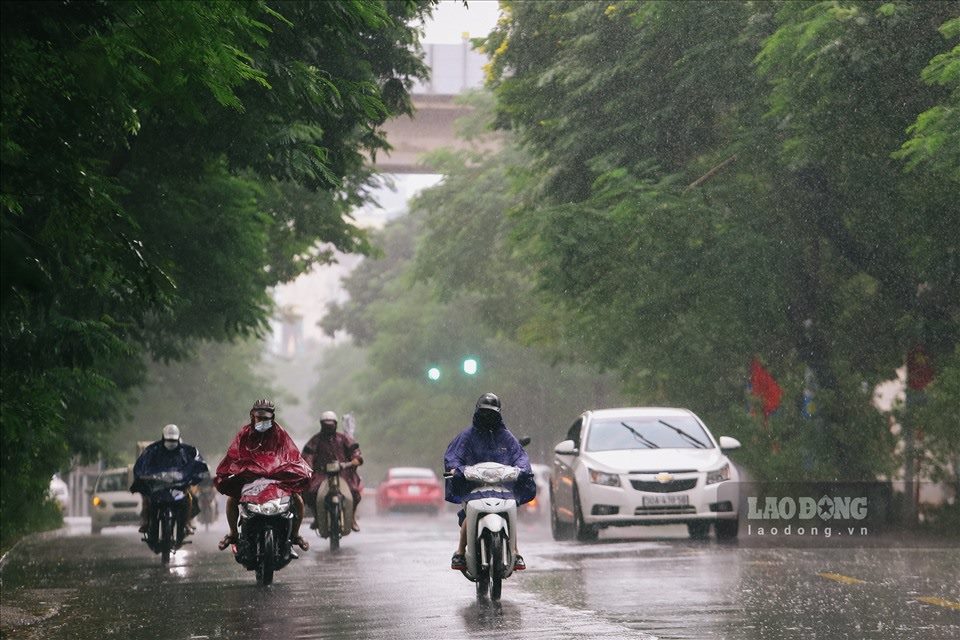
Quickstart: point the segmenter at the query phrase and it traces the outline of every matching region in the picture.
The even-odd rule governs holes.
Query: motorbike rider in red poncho
[[[302,453],[304,459],[314,471],[309,490],[304,493],[311,510],[315,511],[316,495],[326,476],[322,471],[328,463],[336,461],[353,465],[343,471],[341,477],[350,489],[353,502],[353,514],[352,531],[360,532],[356,516],[358,506],[362,496],[362,481],[357,471],[358,467],[364,463],[359,448],[351,449],[355,442],[351,436],[342,431],[337,431],[338,420],[335,411],[325,411],[320,418],[321,431],[313,436],[304,447]],[[318,527],[317,518],[318,514],[314,513],[313,529]]]
[[[227,496],[226,512],[230,533],[220,541],[218,547],[222,550],[238,542],[239,499],[244,485],[259,478],[263,478],[277,481],[280,488],[289,491],[294,518],[292,524],[291,541],[305,551],[310,545],[298,534],[304,513],[304,503],[300,493],[308,487],[311,476],[311,469],[301,456],[299,450],[285,430],[274,419],[274,404],[265,399],[255,402],[250,412],[250,423],[243,426],[230,445],[224,458],[217,467],[214,483],[218,491]]]

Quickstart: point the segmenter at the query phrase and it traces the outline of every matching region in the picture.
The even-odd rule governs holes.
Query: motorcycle
[[[243,486],[239,502],[240,508],[239,539],[233,547],[234,558],[248,570],[255,570],[257,584],[265,586],[272,584],[275,571],[283,568],[292,560],[299,557],[292,549],[291,533],[294,516],[291,510],[290,492],[283,490],[275,480],[260,478]]]
[[[315,509],[315,523],[317,534],[323,538],[329,538],[330,549],[333,553],[339,549],[341,538],[351,532],[354,519],[354,505],[352,493],[349,489],[344,493],[340,489],[340,472],[351,465],[337,461],[333,461],[327,464],[322,472],[326,474],[326,478],[317,490]],[[351,453],[359,448],[359,444],[353,443],[350,447]]]
[[[519,468],[490,462],[465,467],[463,473],[465,479],[475,485],[463,501],[466,518],[467,542],[465,555],[466,567],[462,572],[467,579],[475,583],[477,599],[485,599],[488,592],[491,600],[500,600],[503,580],[512,575],[516,556],[514,541],[517,529],[517,503],[512,493],[505,485],[518,479],[521,472]],[[453,478],[453,473],[444,473],[445,478]]]
[[[147,486],[150,506],[147,532],[143,534],[142,539],[154,553],[160,554],[162,564],[167,565],[172,554],[185,544],[185,519],[180,516],[185,508],[186,491],[190,489],[185,482],[181,471],[170,470],[140,478]]]

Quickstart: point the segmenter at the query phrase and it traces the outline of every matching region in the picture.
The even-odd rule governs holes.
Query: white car
[[[612,526],[686,524],[691,538],[705,538],[712,523],[718,538],[733,538],[737,535],[739,498],[737,469],[724,453],[741,447],[736,439],[724,436],[717,441],[699,418],[687,409],[646,407],[606,409],[585,412],[569,429],[565,440],[556,446],[550,485],[551,525],[554,538],[560,540],[576,537],[580,541],[595,540],[600,529]]]
[[[104,470],[98,478],[92,492],[90,513],[91,519],[91,534],[99,534],[104,527],[129,525],[138,523],[141,506],[141,494],[133,494],[128,490],[132,483],[132,470],[128,467]]]

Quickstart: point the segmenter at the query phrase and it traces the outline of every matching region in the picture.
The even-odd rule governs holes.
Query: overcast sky
[[[460,43],[465,32],[472,38],[486,36],[494,26],[498,16],[499,9],[497,0],[469,0],[468,7],[464,8],[462,0],[443,0],[434,12],[433,20],[425,25],[425,35],[423,42],[427,44],[454,43]]]

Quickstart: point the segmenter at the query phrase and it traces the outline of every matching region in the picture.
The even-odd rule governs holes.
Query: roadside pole
[[[915,432],[913,420],[914,391],[908,386],[905,391],[905,408],[901,422],[902,434],[904,442],[904,524],[913,528],[917,522],[917,509],[915,487],[916,480],[915,475]]]

